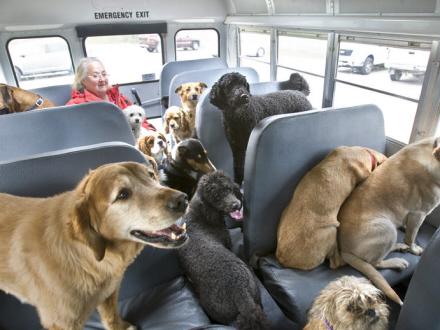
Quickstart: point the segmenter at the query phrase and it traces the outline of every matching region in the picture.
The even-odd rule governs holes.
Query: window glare
[[[109,80],[111,84],[119,84],[155,80],[159,79],[161,69],[163,62],[162,57],[161,40],[159,34],[145,34],[141,35],[107,36],[91,37],[87,37],[85,41],[85,45],[87,56],[99,58],[103,63],[109,76]]]
[[[259,76],[261,82],[266,81],[270,81],[270,34],[266,33],[258,33],[242,31],[240,33],[240,60],[239,65],[242,67],[252,67],[258,72]]]
[[[175,38],[176,60],[188,60],[218,57],[219,55],[219,50],[218,46],[219,42],[219,37],[217,31],[213,29],[206,29],[194,30],[181,30],[177,32]]]
[[[73,80],[73,68],[70,51],[66,41],[60,37],[40,37],[36,38],[13,39],[8,44],[8,50],[12,61],[19,86],[26,89],[31,89],[45,86],[49,86],[65,84],[71,84]]]

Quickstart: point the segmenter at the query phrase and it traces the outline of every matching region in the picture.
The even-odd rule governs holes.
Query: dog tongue
[[[241,210],[237,210],[233,212],[232,212],[229,214],[231,218],[232,218],[236,220],[242,220],[243,218],[243,214]]]

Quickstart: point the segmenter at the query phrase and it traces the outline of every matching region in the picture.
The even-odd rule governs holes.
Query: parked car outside
[[[34,40],[26,40],[23,43],[15,45],[11,45],[10,50],[13,61],[16,74],[19,80],[41,76],[67,75],[73,73],[73,69],[69,51],[66,43],[62,40],[48,38],[42,42],[43,41],[38,39]]]
[[[178,49],[189,50],[187,49],[198,50],[200,47],[200,40],[193,38],[187,35],[185,36],[177,36],[176,39],[176,48]]]
[[[410,49],[392,48],[394,49],[390,49],[387,60],[385,66],[388,70],[389,76],[392,81],[397,81],[401,79],[403,75],[407,75],[410,74],[416,77],[421,77],[425,74],[429,57],[430,52],[429,51]]]
[[[352,72],[358,72],[362,74],[366,75],[370,74],[373,70],[375,66],[383,66],[387,58],[388,51],[387,47],[373,45],[367,44],[351,43],[343,42],[339,52],[338,67],[346,67],[351,68]]]

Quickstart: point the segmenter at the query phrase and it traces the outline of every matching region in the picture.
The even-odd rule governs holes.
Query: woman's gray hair
[[[77,67],[72,88],[81,91],[85,90],[83,85],[82,82],[87,76],[88,70],[88,65],[92,63],[97,62],[104,66],[103,64],[98,58],[94,57],[86,57],[81,59]]]

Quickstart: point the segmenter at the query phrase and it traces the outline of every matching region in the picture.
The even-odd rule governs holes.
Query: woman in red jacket
[[[110,86],[108,80],[108,75],[102,63],[99,59],[92,57],[86,57],[81,60],[77,68],[74,80],[71,98],[66,104],[67,105],[78,104],[96,101],[107,101],[113,103],[123,110],[128,106],[132,104],[124,95],[119,92],[118,86]],[[151,130],[156,130],[154,126],[145,119],[142,125],[145,128]]]

